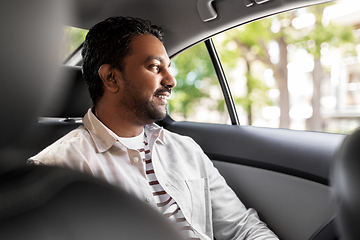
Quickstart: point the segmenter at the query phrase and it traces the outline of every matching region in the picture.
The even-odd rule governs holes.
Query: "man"
[[[158,126],[154,122],[166,116],[167,100],[176,81],[169,72],[170,60],[162,43],[163,34],[160,28],[140,19],[117,17],[108,19],[95,25],[88,33],[83,47],[83,74],[88,86],[94,107],[88,111],[83,120],[84,125],[71,132],[32,158],[33,163],[62,166],[88,173],[123,189],[159,210],[162,214],[176,225],[187,239],[229,239],[279,239],[258,218],[256,212],[251,209],[247,210],[227,184],[200,148],[192,139],[172,133]]]

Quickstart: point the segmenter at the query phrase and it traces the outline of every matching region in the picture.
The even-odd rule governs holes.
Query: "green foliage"
[[[265,95],[270,87],[265,84],[262,73],[266,68],[272,69],[277,83],[287,82],[286,76],[283,72],[287,62],[278,63],[271,59],[270,52],[270,44],[276,43],[285,47],[290,44],[296,47],[305,49],[317,59],[321,58],[321,50],[326,42],[330,48],[341,48],[344,55],[354,55],[354,41],[353,29],[351,27],[337,26],[331,23],[324,24],[322,19],[324,9],[334,3],[329,3],[298,10],[283,13],[244,25],[214,37],[214,41],[230,84],[246,79],[245,92],[242,96],[234,96],[235,103],[246,111],[250,122],[253,116],[261,112],[261,108],[275,104]],[[203,42],[182,53],[173,60],[173,66],[176,70],[175,76],[178,82],[177,86],[174,90],[174,95],[169,102],[169,113],[175,110],[182,113],[186,117],[194,113],[195,106],[199,104],[202,98],[209,98],[209,93],[207,89],[214,85],[218,85],[218,81],[206,49]],[[317,22],[313,26],[300,29],[295,29],[292,25],[292,20],[299,16],[299,13],[313,13]],[[217,109],[221,112],[226,111],[224,100],[217,100]],[[286,59],[287,49],[281,52],[282,59]],[[243,69],[239,75],[239,68]],[[282,112],[290,110],[282,109]],[[285,75],[285,79],[280,78]]]
[[[73,27],[67,26],[64,29],[64,47],[61,59],[64,60],[72,53],[84,42],[88,30],[81,29]]]
[[[341,47],[345,55],[355,55],[354,45],[349,46],[349,43],[354,41],[353,28],[351,27],[337,26],[331,23],[323,24],[323,13],[325,8],[334,3],[328,3],[311,7],[300,11],[314,14],[316,22],[313,26],[302,29],[295,29],[291,24],[293,19],[297,17],[298,11],[285,12],[274,16],[250,23],[232,30],[223,34],[217,42],[223,65],[227,72],[233,71],[241,59],[245,60],[247,64],[246,82],[247,92],[245,96],[239,97],[234,96],[236,104],[240,106],[247,112],[249,121],[251,121],[253,114],[261,108],[272,103],[266,96],[266,92],[269,88],[264,83],[256,73],[252,73],[251,70],[256,62],[261,62],[265,68],[271,68],[274,72],[274,76],[280,76],[280,72],[285,67],[273,62],[269,54],[269,44],[273,42],[289,44],[296,44],[296,46],[306,49],[309,53],[313,54],[315,59],[319,59],[321,56],[322,43],[328,43],[329,47],[337,48]],[[280,80],[287,81],[286,79],[276,79],[278,84]],[[229,78],[230,82],[238,80]]]
[[[291,39],[291,42],[296,42],[301,43],[302,47],[306,49],[310,53],[314,55],[315,59],[319,59],[321,56],[321,45],[326,42],[330,47],[337,48],[341,47],[346,46],[347,43],[353,43],[354,41],[353,26],[340,26],[335,24],[331,22],[327,24],[323,24],[323,13],[325,8],[334,3],[329,3],[327,4],[318,5],[307,8],[307,12],[314,14],[316,21],[314,25],[310,28],[305,29],[301,31]],[[353,46],[352,48],[351,55],[355,54]],[[309,40],[313,42],[313,44],[309,44]]]
[[[272,40],[273,36],[269,29],[271,26],[271,19],[267,18],[260,21],[256,21],[237,28],[225,33],[219,38],[215,38],[215,40],[225,72],[229,73],[236,70],[242,62],[245,62],[247,72],[245,73],[246,81],[246,94],[243,96],[234,96],[235,104],[242,107],[247,112],[249,125],[251,123],[253,114],[260,111],[263,106],[272,105],[271,100],[266,96],[266,92],[269,88],[262,79],[260,74],[254,74],[252,71],[252,66],[256,60],[265,63],[270,62],[267,45]],[[239,81],[240,76],[233,77],[230,73],[228,77],[229,82],[234,82]],[[246,61],[241,61],[243,59]]]
[[[172,68],[174,68],[174,72],[173,74],[177,81],[177,86],[173,89],[173,93],[169,103],[168,109],[170,113],[175,110],[181,112],[185,118],[193,113],[195,107],[203,97],[204,98],[209,97],[207,90],[211,85],[218,84],[218,80],[204,43],[200,43],[177,56],[172,60]]]
[[[266,106],[270,106],[273,105],[272,101],[267,97],[266,93],[269,89],[269,88],[262,79],[256,78],[250,73],[248,71],[246,74],[247,85],[246,83],[247,90],[247,94],[245,96],[241,97],[235,96],[234,98],[235,104],[240,106],[247,112],[248,116],[248,124],[251,125],[252,123],[252,115],[257,112],[262,108]]]

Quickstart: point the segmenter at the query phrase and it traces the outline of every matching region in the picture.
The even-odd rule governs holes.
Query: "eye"
[[[153,65],[150,65],[149,69],[154,72],[159,72],[160,70],[160,65],[156,64],[151,64]]]

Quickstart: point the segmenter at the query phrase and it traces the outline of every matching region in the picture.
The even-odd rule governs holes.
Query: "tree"
[[[247,24],[226,33],[226,39],[225,44],[232,41],[237,44],[239,57],[245,58],[247,65],[247,82],[248,92],[245,99],[237,99],[239,100],[246,101],[241,105],[245,105],[245,110],[247,111],[249,124],[251,124],[252,118],[252,109],[251,105],[255,102],[251,98],[253,91],[262,89],[261,94],[258,94],[259,98],[255,101],[259,101],[265,104],[271,104],[265,95],[267,89],[262,81],[252,77],[251,66],[255,61],[259,61],[269,68],[273,70],[280,94],[279,106],[281,114],[280,117],[280,128],[288,128],[290,124],[289,109],[289,95],[287,81],[287,45],[284,31],[279,31],[274,33],[271,29],[273,18],[265,18],[265,19]],[[276,41],[279,47],[280,56],[278,62],[273,61],[269,53],[269,43],[272,41]],[[224,57],[225,62],[234,60],[234,58]],[[253,86],[253,88],[249,88],[249,86]]]
[[[325,47],[340,48],[346,44],[354,42],[353,29],[352,27],[338,26],[331,23],[324,24],[323,17],[324,9],[333,3],[317,5],[307,9],[308,13],[312,13],[315,18],[315,23],[310,27],[301,30],[297,36],[293,41],[301,43],[301,46],[314,56],[314,68],[312,72],[313,86],[313,94],[311,102],[313,110],[313,115],[307,120],[307,129],[315,131],[323,131],[323,122],[320,109],[321,91],[322,80],[324,76],[324,69],[321,63],[321,50]]]
[[[185,119],[190,115],[194,113],[195,106],[199,103],[201,99],[209,97],[208,93],[205,89],[211,85],[218,84],[218,80],[204,43],[201,43],[187,50],[175,57],[172,61],[173,74],[177,81],[177,85],[173,90],[172,98],[169,102],[168,110],[171,114],[175,109],[183,115]]]
[[[278,105],[280,109],[280,117],[279,128],[290,128],[290,99],[288,87],[288,46],[292,44],[305,49],[314,56],[314,69],[312,73],[314,91],[311,102],[313,110],[313,115],[308,121],[308,130],[322,130],[322,122],[320,112],[320,92],[321,80],[324,74],[324,70],[321,64],[321,52],[322,44],[327,44],[331,47],[339,48],[341,44],[353,41],[352,29],[338,26],[331,24],[324,26],[322,19],[323,11],[330,4],[323,4],[302,10],[283,13],[244,25],[215,37],[214,41],[220,55],[221,60],[230,81],[229,72],[235,71],[240,60],[244,61],[246,70],[245,76],[247,94],[242,97],[233,96],[236,104],[241,106],[247,113],[248,123],[252,125],[254,113],[258,112],[260,107],[273,104],[266,95],[266,91],[269,89],[254,70],[259,61],[264,67],[272,70],[280,93]],[[193,112],[194,104],[198,104],[203,97],[209,97],[208,93],[194,83],[201,81],[206,82],[209,87],[218,83],[211,62],[203,45],[198,45],[178,56],[174,61],[175,65],[179,67],[177,76],[178,84],[176,91],[176,96],[170,103],[169,111],[172,111],[175,107],[184,113],[185,117]],[[313,26],[300,29],[294,27],[294,21],[299,13],[313,13],[316,20]],[[275,58],[270,52],[275,42],[279,55]],[[225,111],[225,104],[219,100],[217,108],[221,111]],[[243,76],[235,76],[239,79]]]
[[[353,29],[348,27],[341,26],[337,26],[333,24],[324,25],[322,17],[325,8],[334,3],[328,3],[306,8],[306,11],[302,10],[302,13],[310,13],[314,14],[316,20],[314,25],[300,30],[295,28],[292,23],[297,16],[298,12],[294,11],[283,13],[277,15],[244,25],[225,34],[228,42],[234,41],[239,49],[238,54],[247,61],[247,65],[248,73],[246,74],[248,83],[252,81],[250,69],[255,60],[261,61],[264,65],[273,70],[280,94],[279,98],[280,118],[279,128],[289,128],[290,124],[290,115],[289,117],[290,104],[288,86],[288,52],[287,48],[289,44],[299,44],[314,56],[314,70],[312,71],[313,85],[313,94],[311,102],[313,109],[313,115],[308,121],[308,130],[322,130],[322,123],[320,111],[320,97],[321,79],[323,78],[324,72],[321,62],[321,45],[325,43],[334,48],[338,48],[346,43],[353,42]],[[251,114],[253,101],[250,100],[251,92],[255,90],[248,87],[248,93],[246,99],[241,99],[243,107],[247,111],[250,124],[251,122]],[[277,61],[273,60],[270,55],[269,43],[276,42],[279,54]],[[222,58],[231,61],[235,58],[226,56]]]

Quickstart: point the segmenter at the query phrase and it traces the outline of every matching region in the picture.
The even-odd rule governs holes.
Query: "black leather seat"
[[[37,240],[48,239],[61,240],[84,239],[89,240],[94,239],[181,239],[171,225],[159,214],[135,198],[101,181],[85,175],[65,169],[33,165],[29,166],[19,167],[0,175],[0,233],[1,239],[22,239]]]
[[[338,240],[339,238],[339,237],[335,222],[335,216],[333,216],[327,221],[318,228],[312,235],[309,239],[310,240]]]
[[[13,145],[17,139],[21,139],[36,121],[40,107],[46,99],[46,94],[55,81],[53,77],[55,70],[57,54],[57,46],[62,38],[58,34],[62,29],[61,20],[64,12],[62,6],[67,1],[47,0],[40,0],[32,1],[21,0],[17,1],[1,1],[0,6],[0,28],[2,36],[0,40],[0,74],[1,78],[0,87],[0,238],[9,240],[14,239],[26,239],[33,240],[58,239],[160,239],[181,239],[173,227],[154,210],[133,197],[105,183],[86,175],[65,169],[53,167],[25,165],[26,160],[18,153],[19,147]]]
[[[356,240],[360,239],[360,165],[360,130],[358,129],[346,138],[339,150],[337,159],[335,161],[331,181],[334,188],[334,202],[337,216],[336,220],[341,234],[341,239],[350,240]]]

